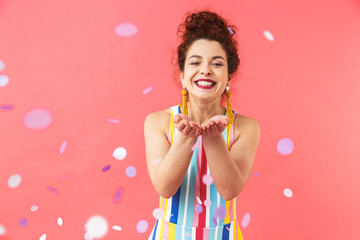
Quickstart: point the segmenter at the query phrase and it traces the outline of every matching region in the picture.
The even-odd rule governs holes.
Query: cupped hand
[[[208,120],[207,122],[202,124],[201,126],[202,130],[202,136],[206,137],[210,137],[222,134],[223,131],[229,123],[229,118],[223,115],[216,115]]]
[[[174,125],[177,130],[183,134],[190,137],[197,137],[201,135],[202,133],[202,129],[200,125],[192,120],[186,115],[182,114],[175,114],[173,118]]]

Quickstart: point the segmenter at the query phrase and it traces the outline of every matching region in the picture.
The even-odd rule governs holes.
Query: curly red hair
[[[200,39],[214,40],[220,43],[224,49],[227,55],[228,67],[228,72],[230,75],[236,72],[237,69],[240,62],[237,51],[237,42],[234,38],[235,31],[236,27],[228,24],[224,19],[217,14],[213,12],[207,11],[197,11],[188,14],[184,22],[179,25],[178,30],[179,35],[182,39],[182,43],[178,46],[177,50],[178,60],[178,64],[180,71],[184,71],[184,65],[187,51],[193,42]]]

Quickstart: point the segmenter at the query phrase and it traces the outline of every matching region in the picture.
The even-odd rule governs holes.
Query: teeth
[[[204,81],[197,81],[197,84],[201,86],[211,86],[214,84],[212,82]]]

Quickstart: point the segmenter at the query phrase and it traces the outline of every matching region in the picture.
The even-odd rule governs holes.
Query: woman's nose
[[[207,65],[205,64],[204,64],[201,69],[201,71],[200,69],[201,74],[206,75],[210,75],[212,72],[211,68]]]

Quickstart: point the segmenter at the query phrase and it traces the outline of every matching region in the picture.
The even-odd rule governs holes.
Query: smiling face
[[[187,51],[184,67],[184,71],[180,74],[182,86],[187,89],[190,98],[198,98],[202,100],[220,100],[225,88],[228,84],[229,79],[227,58],[225,50],[222,47],[219,42],[211,40],[201,39],[194,41]]]

